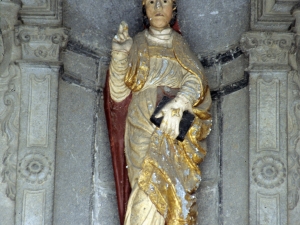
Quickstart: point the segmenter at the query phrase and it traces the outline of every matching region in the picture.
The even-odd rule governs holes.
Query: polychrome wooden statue
[[[180,34],[171,28],[176,19],[176,0],[143,0],[143,8],[145,15],[145,24],[149,23],[149,27],[132,39],[128,34],[128,24],[122,22],[112,44],[112,54],[105,94],[105,104],[115,173],[120,217],[122,225],[125,215],[125,225],[163,225],[196,224],[197,212],[195,193],[201,181],[201,173],[197,165],[202,162],[206,152],[201,142],[209,134],[211,126],[211,116],[208,111],[211,104],[210,92],[204,75],[202,66]],[[185,136],[183,142],[176,139],[180,132],[181,126],[180,122],[185,111],[194,115],[194,119]],[[170,99],[154,117],[158,118],[163,117],[159,128],[149,120],[164,95]],[[128,200],[130,189],[126,184],[128,177],[131,188],[131,192]],[[124,207],[127,203],[126,216]]]

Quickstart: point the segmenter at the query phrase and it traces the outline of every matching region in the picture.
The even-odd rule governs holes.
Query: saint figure
[[[196,224],[197,212],[195,193],[201,181],[201,174],[198,164],[202,162],[207,152],[201,142],[209,134],[211,126],[211,117],[209,110],[211,103],[210,93],[201,63],[190,50],[182,36],[171,28],[176,19],[176,0],[143,0],[143,9],[146,21],[150,26],[132,39],[128,33],[128,26],[124,21],[120,24],[118,32],[113,39],[111,60],[106,88],[105,105],[111,144],[117,190],[120,218],[123,225],[124,203],[127,204],[125,219],[125,225],[191,225]],[[180,132],[180,122],[185,111],[194,115],[194,120],[182,142],[176,139]],[[149,120],[164,95],[170,99],[154,117],[158,118],[163,117],[159,128]],[[131,191],[128,202],[129,189],[126,184],[128,174]]]

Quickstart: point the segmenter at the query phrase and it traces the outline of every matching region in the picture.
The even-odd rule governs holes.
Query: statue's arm
[[[193,74],[192,74],[184,69],[182,69],[184,74],[183,78],[181,82],[181,86],[180,90],[177,95],[178,96],[182,96],[186,98],[189,102],[190,104],[190,108],[196,102],[197,102],[200,97],[201,89],[201,80]]]
[[[121,53],[116,57],[116,53],[112,53],[112,57],[109,69],[110,73],[109,80],[110,94],[112,99],[116,102],[120,102],[126,98],[130,93],[130,89],[125,85],[124,80],[125,75],[128,69],[128,62],[127,57],[129,56]],[[122,58],[116,58],[121,56],[123,56],[123,60]]]
[[[124,78],[127,72],[128,68],[128,56],[133,42],[131,37],[128,34],[128,25],[124,22],[122,22],[119,27],[118,33],[114,38],[112,44],[112,49],[111,60],[109,69],[110,73],[109,80],[110,94],[112,99],[117,102],[120,102],[126,98],[131,93],[130,89],[126,86],[124,82]]]
[[[168,134],[175,139],[179,134],[179,124],[182,117],[184,111],[187,110],[192,113],[192,107],[195,102],[199,99],[200,95],[201,81],[198,77],[183,69],[183,78],[181,82],[181,87],[179,92],[178,92],[176,97],[167,104],[164,107],[156,117],[160,117],[163,116],[163,119],[160,128],[162,131]]]

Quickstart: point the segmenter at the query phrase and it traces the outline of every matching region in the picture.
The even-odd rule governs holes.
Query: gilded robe
[[[201,173],[197,165],[202,161],[207,152],[199,143],[209,134],[211,125],[211,117],[208,111],[211,103],[210,93],[203,72],[202,66],[198,60],[191,52],[182,37],[171,29],[167,29],[161,32],[149,29],[136,35],[134,42],[128,57],[121,62],[112,62],[110,68],[110,92],[113,99],[120,102],[132,92],[132,99],[129,106],[126,120],[125,141],[125,152],[130,183],[133,190],[129,201],[126,218],[127,224],[133,225],[150,224],[190,224],[196,224],[197,209],[194,193],[200,184]],[[163,133],[150,122],[150,118],[154,111],[157,104],[157,91],[162,87],[167,93],[169,89],[178,89],[177,95],[183,95],[193,106],[193,112],[196,117],[184,141],[180,142],[172,139]],[[143,213],[142,208],[149,211]]]

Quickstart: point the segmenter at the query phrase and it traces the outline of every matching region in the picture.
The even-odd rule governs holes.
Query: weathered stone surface
[[[300,123],[299,112],[299,106],[300,102],[299,101],[300,81],[298,71],[291,71],[288,76],[288,137],[288,196],[288,210],[289,208],[288,214],[289,220],[291,225],[297,224],[298,216],[300,212],[299,195],[300,188],[298,184],[300,181],[300,172],[298,169],[300,164],[300,160],[296,160],[299,156],[299,127]]]
[[[292,33],[284,32],[248,32],[242,35],[241,42],[241,46],[243,50],[249,54],[249,66],[248,70],[255,71],[290,71],[289,60],[289,53],[293,45],[294,40],[294,36]]]
[[[129,32],[132,36],[142,29],[142,9],[141,11],[142,1],[138,0],[128,0],[124,1],[118,0],[105,1],[91,0],[82,1],[78,0],[66,0],[64,3],[64,12],[63,16],[64,26],[71,27],[71,39],[80,43],[92,50],[96,51],[101,55],[109,56],[111,49],[111,43],[112,39],[117,32],[120,24],[122,20],[126,21],[129,25]]]
[[[98,120],[97,127],[97,131],[96,136],[98,153],[97,157],[99,157],[99,164],[97,165],[99,169],[99,179],[103,182],[110,182],[114,183],[113,171],[111,155],[110,149],[110,145],[109,141],[105,115],[104,112],[104,104],[102,99],[100,99],[100,105],[99,110],[97,114],[98,115],[97,120]],[[114,185],[111,187],[114,188]]]
[[[219,160],[220,142],[220,138],[218,114],[218,102],[214,100],[211,111],[213,118],[213,125],[212,130],[207,140],[207,155],[204,161],[200,166],[202,173],[202,180],[199,188],[197,192],[198,216],[198,223],[202,225],[215,225],[219,224],[219,187],[218,189],[219,181]]]
[[[251,72],[250,77],[250,105],[250,128],[249,163],[250,193],[249,198],[250,204],[250,225],[264,222],[267,225],[277,224],[284,225],[288,223],[287,218],[287,125],[287,72],[283,71],[276,71],[268,72]]]
[[[78,86],[72,85],[64,81],[60,80],[59,85],[59,94],[57,140],[55,186],[54,224],[72,224],[85,225],[91,223],[92,195],[93,170],[94,134],[94,117],[96,100],[96,96],[95,92],[86,89]]]
[[[21,87],[21,99],[19,137],[18,154],[17,175],[16,214],[16,225],[34,223],[32,222],[52,224],[52,218],[54,183],[54,166],[56,143],[57,107],[58,83],[58,75],[60,67],[59,63],[46,63],[22,61],[18,61],[21,71],[22,84]]]
[[[14,224],[14,204],[15,202],[8,198],[6,194],[7,183],[1,183],[0,181],[0,212],[1,224]],[[7,151],[8,146],[6,145],[7,141],[7,139],[5,135],[0,135],[0,159],[3,159],[4,153],[6,149]],[[1,172],[4,168],[3,167],[2,160],[1,160],[0,166],[0,170]]]
[[[242,48],[248,52],[249,56],[249,69],[250,74],[249,87],[250,93],[249,112],[249,139],[249,209],[249,224],[251,225],[263,223],[267,225],[278,224],[284,225],[288,224],[288,210],[287,212],[288,192],[288,158],[287,160],[288,144],[287,140],[288,134],[288,122],[287,118],[288,114],[288,79],[291,68],[289,64],[290,59],[289,54],[292,48],[294,40],[293,34],[280,32],[246,32],[241,39]],[[293,158],[296,156],[288,154]]]
[[[62,55],[62,59],[64,63],[64,69],[65,73],[80,82],[80,85],[94,89],[96,88],[96,85],[95,87],[98,73],[97,75],[98,64],[96,59],[85,55],[79,54],[69,50],[66,50]]]
[[[292,8],[295,4],[299,2],[298,0],[281,1],[259,0],[253,0],[251,10],[251,29],[253,30],[268,31],[266,30],[275,31],[286,31],[294,20],[290,12]]]
[[[299,158],[299,129],[300,125],[299,108],[300,100],[299,102],[300,84],[300,72],[299,74],[300,63],[299,59],[300,55],[300,2],[293,8],[293,15],[296,19],[295,29],[294,29],[297,35],[296,38],[296,44],[297,48],[296,53],[294,56],[294,63],[293,67],[294,71],[291,71],[288,75],[288,167],[288,206],[289,210],[288,213],[289,225],[295,225],[299,222],[300,208],[299,200],[300,188],[299,184],[300,178],[300,173],[299,169],[300,161],[295,159]]]
[[[204,68],[206,78],[207,78],[209,86],[211,90],[215,90],[219,88],[220,84],[220,77],[221,65],[216,64],[212,66],[207,68]]]
[[[218,111],[218,102],[214,101],[211,108],[211,112],[212,116],[213,124],[211,132],[206,141],[207,147],[207,154],[204,160],[200,165],[200,166],[202,173],[202,181],[201,186],[202,186],[210,185],[205,183],[211,183],[218,182],[219,170],[219,156],[220,140],[220,136],[219,125],[220,127],[218,116],[219,118]]]
[[[65,47],[68,41],[67,30],[62,27],[57,28],[49,27],[29,26],[19,25],[21,26],[16,26],[15,31],[15,37],[16,35],[15,41],[17,45],[21,45],[22,49],[22,59],[25,60],[51,61],[60,61],[60,55],[61,47]]]
[[[94,208],[93,217],[95,225],[110,224],[119,224],[119,218],[117,206],[117,202],[113,172],[112,162],[110,150],[110,146],[109,142],[105,116],[104,111],[104,104],[102,99],[100,99],[99,104],[99,109],[97,113],[96,140],[95,166],[94,187],[95,194],[94,195]]]
[[[192,47],[195,53],[206,53],[203,55],[213,55],[221,51],[227,50],[229,46],[238,44],[241,34],[249,29],[249,1],[238,0],[234,1],[225,1],[189,0],[188,2],[184,1],[178,1],[179,22],[183,34]],[[64,2],[64,26],[68,27],[72,27],[71,34],[71,38],[96,51],[103,55],[108,56],[111,48],[111,40],[117,31],[119,23],[123,20],[128,21],[130,34],[134,35],[143,28],[142,20],[141,1],[135,0],[119,1],[121,0],[103,1],[90,0],[83,2],[78,0],[72,1],[68,0]]]
[[[198,224],[205,225],[218,225],[219,223],[219,210],[218,203],[219,195],[218,186],[219,185],[215,184],[211,186],[204,186],[200,187],[200,189],[197,194],[198,210]]]
[[[238,45],[241,34],[249,29],[249,20],[250,2],[242,0],[229,1],[193,0],[187,1],[178,1],[178,5],[179,23],[184,36],[192,47],[193,51],[197,53],[201,53],[203,55],[214,55],[219,52],[226,50],[228,50],[229,46]]]
[[[49,26],[60,26],[62,22],[62,5],[63,1],[61,0],[38,0],[34,1],[28,0],[16,0],[21,2],[22,4],[22,8],[19,13],[22,20],[24,24],[28,25],[28,24],[32,25]]]
[[[225,63],[222,67],[221,76],[221,86],[225,86],[232,83],[236,82],[243,79],[244,77],[244,72],[246,67],[247,69],[247,65],[248,63],[244,56],[245,55],[243,55],[230,62],[226,64]]]
[[[248,172],[249,157],[248,148],[248,139],[249,135],[248,128],[249,121],[248,108],[249,103],[248,94],[248,88],[244,88],[244,89],[223,97],[222,106],[223,123],[222,138],[222,208],[224,225],[240,224],[247,225],[248,223],[248,213],[249,209],[248,202],[248,197],[249,193],[248,188],[249,183]]]

